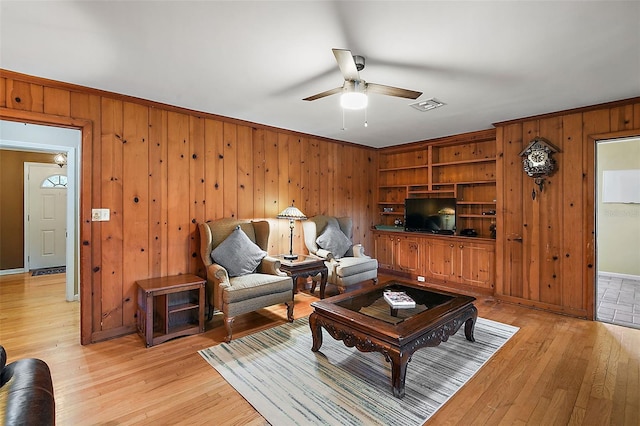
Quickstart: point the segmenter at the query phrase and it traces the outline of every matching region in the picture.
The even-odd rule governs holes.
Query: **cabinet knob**
[[[464,248],[464,245],[460,245],[459,247],[460,249]]]
[[[454,247],[454,244],[452,244],[448,245],[452,248]]]

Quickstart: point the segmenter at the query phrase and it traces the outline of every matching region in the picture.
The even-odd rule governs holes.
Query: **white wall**
[[[625,275],[640,276],[640,204],[620,203],[602,203],[603,187],[603,170],[627,170],[640,169],[640,138],[634,138],[614,141],[598,142],[597,149],[597,233],[597,249],[598,271]],[[636,185],[640,185],[640,181],[628,183],[637,190]]]

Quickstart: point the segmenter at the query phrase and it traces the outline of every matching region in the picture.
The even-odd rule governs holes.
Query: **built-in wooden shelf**
[[[403,170],[410,170],[426,168],[429,166],[427,165],[414,165],[412,166],[394,167],[382,169],[377,170],[380,172],[398,171]]]
[[[496,202],[496,154],[495,133],[483,131],[468,134],[466,138],[458,135],[455,139],[445,138],[433,142],[427,141],[399,149],[395,147],[381,150],[379,156],[377,203],[382,225],[393,225],[396,217],[404,215],[404,198],[436,197],[456,197],[458,206],[456,229],[475,229],[480,237],[489,238],[495,228],[495,215],[482,214],[491,209],[495,210]],[[395,206],[393,212],[384,212],[384,208],[391,205]]]
[[[467,160],[452,161],[446,162],[441,162],[433,163],[433,167],[447,166],[454,165],[458,165],[471,164],[487,162],[495,162],[497,158],[493,157],[489,157],[491,158],[486,158]]]

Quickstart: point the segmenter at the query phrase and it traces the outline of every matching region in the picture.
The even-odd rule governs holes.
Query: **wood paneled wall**
[[[0,70],[0,117],[7,119],[83,128],[81,200],[81,257],[82,343],[105,339],[134,331],[136,303],[135,281],[144,278],[190,272],[205,276],[198,249],[197,223],[225,217],[268,219],[272,225],[269,253],[274,254],[288,252],[289,222],[274,219],[278,213],[293,202],[309,217],[317,214],[350,215],[354,221],[354,240],[364,244],[369,253],[374,249],[370,228],[374,223],[374,194],[376,175],[377,152],[373,149],[187,110],[120,95]],[[110,208],[111,220],[107,222],[90,222],[90,208]],[[295,230],[294,248],[297,253],[305,252],[301,227],[298,223]]]
[[[595,145],[597,140],[640,135],[640,98],[581,109],[497,124],[498,229],[496,246],[497,256],[497,296],[508,301],[592,319],[594,314],[596,264],[595,229]],[[524,173],[520,153],[536,135],[544,137],[561,150],[553,156],[557,163],[557,171],[544,181],[544,188],[541,192],[531,178]],[[535,200],[531,195],[535,188]]]

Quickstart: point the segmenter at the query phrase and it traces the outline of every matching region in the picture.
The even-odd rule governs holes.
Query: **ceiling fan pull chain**
[[[368,122],[367,115],[368,107],[365,107],[365,117],[364,126],[365,128],[368,127]]]
[[[341,129],[342,131],[346,130],[345,125],[345,112],[343,108],[342,110],[342,129]]]

